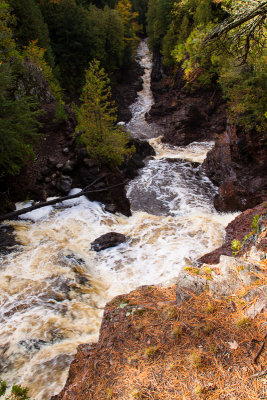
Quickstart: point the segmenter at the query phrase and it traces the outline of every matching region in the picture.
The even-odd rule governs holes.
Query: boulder
[[[73,160],[67,160],[62,169],[63,172],[72,172],[75,166],[75,161]]]
[[[115,204],[107,204],[104,209],[106,210],[104,211],[111,213],[115,213],[117,210],[117,208]]]
[[[44,167],[41,172],[42,175],[44,176],[48,176],[50,173],[51,172],[49,168],[48,167]]]
[[[55,167],[57,164],[57,160],[51,157],[49,157],[47,161],[47,167],[51,169]]]
[[[118,245],[123,243],[126,242],[127,238],[125,235],[118,233],[114,232],[110,232],[108,233],[103,235],[98,238],[93,242],[91,244],[91,250],[98,252],[105,249],[112,247],[118,246]]]
[[[69,149],[70,148],[66,147],[64,149],[63,147],[62,153],[66,155],[69,154]]]
[[[70,191],[72,184],[72,179],[68,176],[64,176],[62,175],[58,180],[56,183],[56,186],[59,191],[64,194],[66,194]]]
[[[205,279],[198,276],[192,276],[184,271],[179,274],[178,279],[176,293],[176,301],[177,305],[181,305],[184,302],[189,300],[194,296],[198,296],[205,291],[206,287],[206,281]]]

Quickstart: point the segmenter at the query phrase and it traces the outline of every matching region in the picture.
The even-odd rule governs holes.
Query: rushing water
[[[169,282],[176,277],[181,268],[203,254],[221,245],[225,225],[232,219],[233,215],[220,215],[215,212],[211,201],[217,190],[199,168],[212,143],[195,143],[183,148],[162,145],[159,137],[153,138],[153,127],[146,124],[144,116],[153,102],[150,86],[151,57],[144,41],[139,48],[140,63],[145,67],[144,88],[132,108],[133,118],[128,125],[136,136],[149,138],[158,155],[148,161],[138,177],[129,183],[128,192],[134,214],[130,218],[105,212],[101,204],[90,201],[84,197],[67,201],[60,205],[37,210],[10,224],[15,227],[17,237],[24,247],[2,258],[0,270],[0,321],[1,325],[0,340],[0,377],[10,383],[19,383],[29,387],[32,398],[39,400],[49,399],[52,394],[59,392],[65,382],[69,366],[78,344],[97,340],[104,304],[113,297],[145,284],[156,284]],[[128,241],[120,246],[97,253],[90,251],[90,243],[99,236],[110,231],[120,232],[128,236]]]

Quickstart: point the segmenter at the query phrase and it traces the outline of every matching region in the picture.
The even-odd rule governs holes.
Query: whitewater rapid
[[[213,197],[217,191],[201,169],[201,164],[213,143],[202,142],[179,148],[162,144],[158,132],[153,131],[153,126],[146,124],[145,114],[154,102],[150,89],[151,55],[144,40],[137,49],[141,65],[145,68],[144,87],[132,109],[133,117],[128,126],[135,136],[149,139],[157,153],[155,157],[149,159],[137,178],[128,183],[127,193],[131,202],[133,215],[129,218],[118,214],[114,215],[105,211],[102,204],[89,201],[85,196],[61,204],[34,211],[23,216],[20,220],[6,222],[15,228],[16,236],[22,246],[1,258],[0,277],[0,376],[10,384],[19,383],[29,388],[32,399],[45,400],[59,392],[65,383],[69,366],[78,345],[97,340],[104,305],[115,296],[146,284],[168,284],[174,281],[181,268],[194,262],[197,258],[221,245],[225,227],[233,218],[234,214],[218,214],[213,207]],[[111,231],[127,235],[127,242],[119,246],[96,253],[90,250],[91,242],[101,235]],[[80,189],[73,189],[73,193]]]

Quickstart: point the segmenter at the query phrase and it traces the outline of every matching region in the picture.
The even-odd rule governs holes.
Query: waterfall
[[[156,127],[145,122],[145,114],[154,102],[150,88],[151,58],[146,42],[142,40],[137,55],[145,69],[144,86],[132,108],[133,116],[128,125],[134,137],[149,138],[157,153],[153,159],[149,159],[137,178],[128,183],[127,191],[132,207],[133,214],[130,218],[105,212],[102,204],[90,201],[84,197],[66,201],[61,204],[26,214],[20,220],[8,222],[15,228],[17,238],[23,245],[13,252],[1,257],[0,280],[0,319],[1,323],[0,342],[0,367],[1,379],[28,387],[30,396],[37,400],[45,400],[61,390],[66,380],[69,366],[78,345],[97,340],[104,304],[115,296],[146,284],[170,284],[182,268],[204,254],[220,246],[223,240],[225,226],[234,218],[234,214],[218,214],[213,207],[213,197],[217,190],[201,170],[201,163],[213,143],[194,143],[181,149],[162,144]],[[127,242],[119,246],[96,253],[90,250],[90,243],[101,235],[110,231],[120,232],[127,236]]]

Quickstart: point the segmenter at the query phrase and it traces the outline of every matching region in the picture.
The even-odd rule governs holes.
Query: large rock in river
[[[99,252],[99,251],[112,247],[114,247],[122,243],[124,243],[127,239],[127,237],[122,234],[114,232],[110,232],[108,233],[103,235],[96,239],[95,241],[91,243],[91,250]]]

